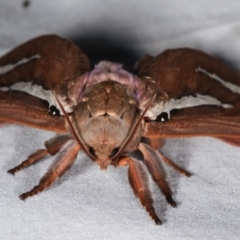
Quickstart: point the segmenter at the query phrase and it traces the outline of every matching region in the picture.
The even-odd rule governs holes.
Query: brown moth
[[[0,59],[0,121],[18,123],[33,127],[56,132],[56,137],[45,142],[45,148],[36,151],[19,165],[8,171],[12,174],[40,160],[47,155],[56,155],[56,159],[47,172],[40,180],[39,184],[19,197],[23,200],[40,192],[52,184],[72,166],[80,150],[84,151],[86,155],[102,169],[106,169],[108,165],[121,166],[127,166],[129,181],[134,193],[156,224],[162,223],[155,211],[151,194],[148,184],[148,172],[158,185],[170,206],[177,207],[173,199],[170,187],[165,178],[163,163],[168,164],[184,175],[190,176],[190,173],[179,167],[173,162],[162,154],[159,149],[164,138],[200,136],[209,136],[217,138],[234,145],[240,146],[240,75],[224,64],[212,57],[198,50],[186,49],[167,50],[155,57],[146,56],[136,64],[135,70],[136,74],[130,73],[123,69],[122,65],[110,62],[102,61],[92,69],[88,57],[75,45],[71,42],[54,35],[48,35],[36,38],[18,47]],[[136,157],[136,151],[142,152],[142,158]]]

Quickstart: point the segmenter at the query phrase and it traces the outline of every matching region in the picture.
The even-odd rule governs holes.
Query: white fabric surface
[[[210,138],[174,139],[168,140],[163,150],[171,158],[194,174],[191,178],[180,176],[170,168],[168,178],[172,186],[175,198],[178,203],[178,209],[173,209],[167,205],[155,184],[151,180],[151,187],[155,201],[155,207],[159,216],[165,223],[161,226],[156,226],[134,196],[128,183],[126,167],[115,169],[111,167],[104,173],[83,154],[79,154],[77,161],[70,171],[53,186],[39,195],[28,199],[24,202],[18,199],[18,195],[34,187],[52,160],[50,158],[13,176],[7,174],[7,170],[18,164],[34,151],[43,146],[43,142],[54,134],[16,125],[0,127],[0,172],[0,239],[118,239],[217,239],[240,239],[240,149]],[[186,47],[193,47],[204,50],[221,58],[230,63],[236,68],[240,69],[240,4],[238,0],[170,0],[155,0],[141,1],[137,0],[119,1],[104,0],[100,1],[74,0],[31,0],[30,6],[26,9],[22,7],[22,1],[10,0],[0,0],[0,54],[5,53],[15,46],[31,38],[42,34],[53,33],[82,42],[84,46],[91,56],[106,58],[124,59],[131,64],[145,53],[155,55],[167,48]]]

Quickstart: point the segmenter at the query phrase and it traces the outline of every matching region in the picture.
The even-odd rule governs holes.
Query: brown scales
[[[46,142],[45,149],[38,150],[17,166],[8,172],[13,174],[39,161],[49,154],[56,155],[55,160],[46,173],[40,180],[38,185],[28,192],[22,194],[19,198],[23,200],[42,191],[51,185],[72,166],[80,149],[89,155],[91,160],[98,164],[102,162],[106,165],[110,164],[116,166],[128,166],[128,178],[134,193],[156,224],[162,223],[155,211],[148,181],[148,172],[156,183],[170,205],[176,208],[176,203],[173,199],[171,189],[166,179],[164,164],[168,164],[183,175],[190,176],[189,172],[179,167],[159,150],[163,144],[164,139],[176,137],[209,136],[217,138],[233,145],[240,146],[240,95],[231,91],[205,74],[195,71],[199,66],[211,74],[215,73],[225,81],[240,85],[240,75],[229,67],[212,57],[200,51],[191,49],[184,49],[168,50],[155,57],[147,56],[136,64],[137,76],[131,79],[132,74],[124,74],[129,77],[129,81],[135,81],[135,89],[128,88],[128,79],[124,79],[121,83],[108,79],[103,83],[97,83],[88,88],[86,84],[88,74],[91,70],[89,58],[75,45],[69,41],[53,35],[47,35],[32,40],[18,47],[0,59],[0,67],[16,63],[25,58],[29,58],[37,54],[41,57],[25,63],[4,74],[0,74],[0,87],[8,87],[15,83],[23,81],[40,85],[45,89],[53,91],[65,116],[53,116],[49,114],[48,108],[41,99],[18,91],[0,91],[0,123],[7,122],[17,123],[62,134]],[[178,99],[184,96],[196,96],[196,94],[209,95],[226,104],[231,104],[232,108],[225,109],[221,107],[213,106],[184,107],[177,111],[172,111],[170,119],[161,123],[144,117],[145,112],[155,105],[171,99]],[[73,104],[73,113],[67,113],[61,101],[62,97]],[[136,150],[140,151],[144,157],[140,160],[132,157],[128,154]],[[102,145],[101,141],[110,143],[101,155],[100,162],[98,158]],[[108,91],[106,97],[102,99],[100,90],[107,87]],[[109,113],[103,117],[100,112]],[[100,121],[104,122],[104,126],[99,126]],[[110,62],[110,68],[116,66]]]

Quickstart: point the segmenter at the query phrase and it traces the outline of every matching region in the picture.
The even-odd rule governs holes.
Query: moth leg
[[[157,225],[158,225],[162,224],[161,220],[158,217],[153,206],[153,201],[151,193],[149,189],[148,183],[148,179],[147,174],[141,161],[136,160],[132,158],[128,157],[128,166],[129,164],[128,175],[129,181],[132,188],[136,197],[139,198],[140,201],[143,206]]]
[[[149,145],[150,145],[152,149],[154,149],[157,154],[158,154],[160,159],[167,164],[180,173],[188,177],[190,177],[192,174],[186,170],[180,167],[176,164],[170,159],[165,156],[159,149],[164,145],[165,141],[165,139],[155,138],[147,138],[147,141]]]
[[[72,139],[71,135],[69,134],[66,134],[62,135],[58,135],[50,139],[44,143],[45,146],[49,154],[54,155],[61,150],[61,149],[65,143],[71,139]]]
[[[177,165],[170,159],[168,158],[160,151],[159,150],[164,144],[165,143],[165,139],[161,138],[146,138],[146,140],[148,144],[153,149],[154,149],[159,156],[160,159],[167,164],[180,173],[188,177],[190,177],[192,174],[189,172],[183,169]]]
[[[128,162],[130,158],[129,156],[121,156],[118,161],[113,164],[115,166],[113,167],[117,167],[128,166],[129,165]]]
[[[18,171],[19,171],[37,162],[47,155],[48,155],[48,151],[45,149],[40,149],[38,150],[32,154],[28,156],[28,158],[21,163],[15,167],[9,170],[8,169],[8,173],[12,174],[13,175]]]
[[[176,207],[177,205],[175,201],[173,200],[172,196],[172,192],[168,183],[166,182],[165,177],[165,172],[163,166],[161,166],[161,162],[156,152],[151,147],[146,144],[142,143],[140,143],[138,147],[140,151],[141,151],[143,155],[148,169],[153,179],[158,185],[161,191],[164,195],[166,199],[166,200],[172,207]]]
[[[78,143],[74,140],[69,140],[61,149],[54,162],[47,172],[46,173],[40,180],[38,185],[28,192],[24,193],[18,197],[22,200],[25,200],[26,198],[37,194],[45,189],[54,183],[56,179],[60,177],[72,166],[76,159],[78,151],[80,150],[80,147]]]
[[[45,142],[45,145],[46,149],[40,149],[28,156],[28,158],[21,163],[15,167],[9,170],[8,169],[8,173],[13,174],[13,176],[16,172],[28,167],[29,166],[43,159],[46,155],[50,154],[53,155],[57,153],[67,141],[71,138],[70,135],[66,134],[64,135],[58,135],[55,137]]]
[[[151,146],[152,149],[156,150],[161,148],[165,144],[165,140],[164,138],[144,138],[144,140],[146,139],[146,143]]]
[[[159,156],[160,159],[167,164],[180,173],[188,177],[192,176],[192,174],[186,170],[180,167],[173,162],[173,161],[162,154],[161,151],[157,150],[159,151],[156,151],[156,152]]]

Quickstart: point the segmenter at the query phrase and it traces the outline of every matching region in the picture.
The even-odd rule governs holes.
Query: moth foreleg
[[[149,189],[148,183],[148,179],[147,174],[141,161],[136,160],[129,157],[128,159],[128,163],[129,167],[128,174],[130,184],[134,192],[135,196],[139,198],[141,203],[146,209],[146,210],[155,222],[158,225],[162,224],[161,220],[158,217],[153,206],[153,201],[151,193]]]
[[[160,159],[167,164],[180,173],[188,177],[190,177],[192,174],[186,170],[180,167],[176,164],[170,159],[166,157],[166,156],[161,153],[162,152],[158,150],[158,151],[155,152],[159,155],[159,157]]]
[[[165,177],[165,172],[163,168],[163,166],[161,166],[160,160],[156,152],[149,146],[143,143],[140,143],[138,148],[142,153],[144,157],[147,167],[153,179],[158,185],[160,189],[164,195],[166,199],[166,200],[172,207],[176,207],[177,205],[175,201],[173,200],[172,196],[172,192],[168,183],[166,182]]]
[[[142,138],[145,140],[142,142],[146,143],[145,142],[150,146],[151,146],[152,149],[156,150],[162,148],[165,143],[165,139],[163,138]]]
[[[21,200],[25,200],[27,197],[35,195],[42,191],[54,183],[56,179],[60,177],[72,166],[76,159],[78,151],[80,150],[80,147],[78,143],[74,140],[69,140],[61,149],[58,154],[54,162],[47,172],[46,173],[40,180],[38,185],[28,192],[24,193],[23,194],[19,196]]]
[[[71,136],[68,134],[64,134],[66,135],[58,135],[55,137],[45,142],[45,145],[46,149],[40,149],[33,153],[34,154],[29,155],[27,159],[22,162],[22,163],[11,169],[7,172],[14,175],[16,172],[28,167],[29,166],[43,159],[46,155],[50,154],[53,155],[57,153],[67,141],[71,139]]]
[[[13,168],[9,170],[8,169],[8,173],[13,174],[13,176],[16,172],[21,170],[37,162],[47,155],[48,155],[48,151],[45,149],[40,149],[38,150],[32,154],[28,156],[28,158],[20,164]]]
[[[180,167],[176,164],[170,159],[165,156],[159,149],[164,145],[165,141],[165,139],[163,138],[146,138],[146,141],[151,148],[154,149],[160,159],[167,164],[180,173],[188,177],[190,177],[192,174],[184,169]]]
[[[58,135],[46,141],[44,144],[49,154],[53,155],[60,151],[64,144],[71,139],[72,139],[71,135],[69,134],[65,134],[61,135]]]

